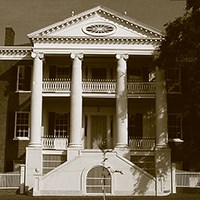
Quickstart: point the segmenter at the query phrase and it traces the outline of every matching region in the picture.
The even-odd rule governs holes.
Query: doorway
[[[95,115],[91,116],[91,145],[92,149],[99,149],[99,147],[102,143],[102,142],[106,141],[107,137],[107,116],[104,116]]]

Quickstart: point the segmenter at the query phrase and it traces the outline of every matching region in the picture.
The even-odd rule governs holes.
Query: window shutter
[[[143,136],[143,114],[141,113],[136,113],[135,119],[136,127],[136,136],[141,137]]]
[[[49,65],[49,78],[51,79],[55,79],[56,77],[56,66],[55,65],[51,65],[50,67]]]
[[[25,89],[26,91],[30,91],[30,87],[31,75],[31,66],[25,66],[25,78],[24,76],[25,80],[25,81],[24,85],[25,83]]]
[[[49,123],[48,121],[49,125],[48,128],[49,126],[48,131],[49,131],[48,134],[49,135],[53,136],[54,135],[54,131],[55,117],[55,112],[49,112]]]

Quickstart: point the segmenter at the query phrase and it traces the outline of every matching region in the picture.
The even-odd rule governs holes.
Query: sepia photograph
[[[200,0],[40,0],[0,0],[0,200],[7,200],[65,200],[194,200],[200,199],[200,62]]]

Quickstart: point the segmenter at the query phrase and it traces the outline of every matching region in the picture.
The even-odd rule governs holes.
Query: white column
[[[81,135],[82,127],[82,62],[83,54],[76,54],[72,53],[71,56],[72,60],[73,59],[72,67],[72,71],[71,90],[71,95],[70,114],[70,142],[69,147],[74,148],[82,148],[81,139],[82,133]]]
[[[163,69],[158,69],[160,68],[156,67],[156,146],[166,146],[168,142],[168,122],[167,117],[168,119],[167,112],[167,94],[166,87],[165,74]]]
[[[31,101],[31,134],[29,146],[26,149],[26,182],[25,180],[26,185],[26,189],[31,189],[34,185],[34,172],[37,171],[41,173],[42,173],[42,153],[41,136],[42,130],[41,126],[42,122],[42,89],[43,67],[43,53],[38,52],[34,52],[33,51],[32,56],[34,59],[33,67],[32,72]]]
[[[31,97],[31,135],[30,142],[29,146],[41,146],[41,134],[42,130],[41,126],[42,122],[42,89],[43,69],[43,57],[44,57],[43,53],[34,52],[33,51],[32,56],[34,59],[32,74],[32,78]]]
[[[128,55],[124,54],[121,55],[119,54],[116,55],[117,61],[117,79],[116,98],[116,127],[117,131],[116,138],[116,148],[123,148],[128,146],[128,129],[127,131],[128,125],[128,117],[127,98],[127,63]]]

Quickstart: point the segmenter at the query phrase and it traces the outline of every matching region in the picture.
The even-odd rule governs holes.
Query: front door
[[[102,142],[106,142],[107,136],[107,117],[105,116],[101,116],[95,115],[97,116],[91,116],[91,147],[94,149],[99,149],[99,145],[103,144],[102,143]]]

